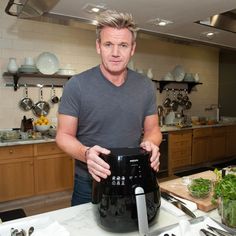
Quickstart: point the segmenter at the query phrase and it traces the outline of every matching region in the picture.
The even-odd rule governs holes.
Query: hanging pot
[[[42,87],[40,87],[40,101],[37,102],[33,108],[33,112],[36,116],[40,117],[41,115],[46,116],[47,116],[50,110],[50,106],[49,103],[43,100],[43,94]]]
[[[58,96],[56,96],[56,94],[54,86],[52,84],[52,88],[51,91],[52,89],[51,103],[54,104],[58,103],[59,101],[60,100]]]
[[[187,110],[191,108],[192,106],[192,104],[190,100],[188,100],[187,102],[186,100],[185,107],[186,111]]]
[[[179,103],[178,102],[176,99],[175,94],[175,90],[174,92],[173,99],[170,104],[170,106],[173,111],[177,111]]]
[[[32,109],[34,105],[33,101],[28,96],[28,89],[26,83],[25,85],[25,97],[21,99],[21,101],[19,103],[20,108],[25,111],[28,111]]]
[[[169,97],[169,91],[167,88],[166,92],[167,90],[167,96],[164,101],[163,104],[164,107],[166,108],[170,107],[171,99]]]

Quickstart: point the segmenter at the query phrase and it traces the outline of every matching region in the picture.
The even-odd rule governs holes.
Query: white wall
[[[20,110],[18,103],[23,96],[23,88],[21,88],[15,93],[11,87],[6,87],[5,84],[13,81],[8,78],[3,78],[2,75],[6,70],[8,62],[8,58],[12,57],[16,58],[19,66],[24,63],[24,58],[29,56],[36,58],[41,52],[48,51],[57,54],[62,69],[66,64],[70,64],[77,72],[81,72],[99,63],[99,57],[96,53],[95,48],[95,32],[88,30],[75,28],[67,26],[19,19],[6,15],[4,10],[8,0],[4,0],[0,2],[0,129],[15,127],[19,127],[23,115],[35,118],[31,111],[25,112]],[[193,104],[192,109],[186,113],[190,115],[214,115],[205,112],[204,107],[217,103],[218,97],[218,50],[210,47],[191,46],[164,41],[157,38],[142,34],[137,41],[137,49],[133,60],[136,68],[143,69],[145,73],[148,68],[153,68],[154,79],[159,80],[169,71],[173,69],[175,65],[179,64],[184,66],[186,72],[199,73],[202,84],[196,87],[196,91],[193,91],[189,96]],[[26,79],[22,78],[19,83],[38,83],[38,82],[51,84],[59,80],[51,79],[46,79],[42,80],[35,78]],[[39,98],[39,92],[38,88],[29,88],[29,95],[36,103]],[[48,117],[51,119],[56,117],[58,105],[56,103],[52,108]],[[157,104],[161,104],[166,95],[165,92],[161,94],[157,90]],[[44,100],[49,100],[51,93],[50,88],[44,88]],[[61,95],[62,89],[57,87],[56,91],[57,95]]]

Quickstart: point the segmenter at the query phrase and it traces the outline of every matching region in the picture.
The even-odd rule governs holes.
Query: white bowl
[[[42,52],[38,57],[36,62],[36,66],[41,73],[44,74],[51,75],[55,73],[59,70],[59,61],[57,57],[53,54],[49,52]]]
[[[59,75],[72,75],[76,74],[75,70],[73,69],[58,69],[60,70],[56,73]]]
[[[50,126],[51,125],[36,125],[35,127],[37,131],[41,132],[45,132],[49,130]]]

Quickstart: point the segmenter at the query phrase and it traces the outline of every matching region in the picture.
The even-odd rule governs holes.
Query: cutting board
[[[183,178],[178,178],[176,179],[159,183],[161,190],[167,192],[167,193],[171,193],[177,196],[191,201],[196,203],[198,208],[199,209],[206,212],[216,208],[217,206],[212,204],[211,202],[211,198],[212,198],[213,193],[212,191],[208,198],[201,199],[193,198],[189,193],[187,187],[188,186],[184,183]],[[214,181],[215,179],[216,181],[216,177],[213,171],[207,171],[203,172],[187,176],[190,178],[201,178],[199,177],[210,179]]]

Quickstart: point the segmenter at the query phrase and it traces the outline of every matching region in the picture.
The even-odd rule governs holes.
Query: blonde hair
[[[97,17],[97,22],[96,35],[98,40],[100,41],[101,37],[100,39],[101,30],[105,27],[110,27],[120,29],[127,28],[132,34],[133,42],[135,42],[137,35],[138,27],[137,27],[131,14],[127,13],[121,13],[114,10],[107,10],[103,12]]]

